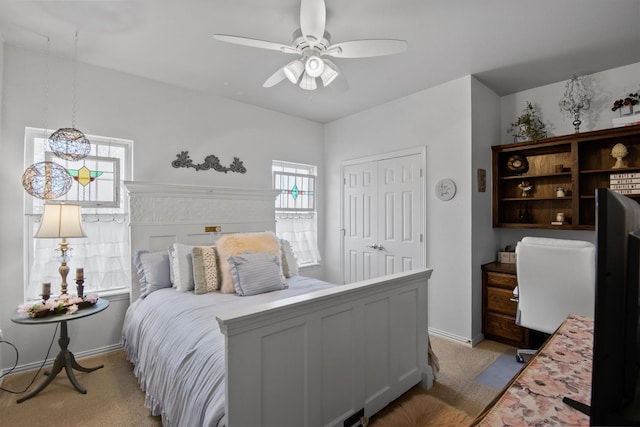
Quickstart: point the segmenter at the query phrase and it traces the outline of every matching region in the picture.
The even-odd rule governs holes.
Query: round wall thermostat
[[[441,200],[446,201],[451,200],[455,196],[456,192],[456,186],[453,180],[447,178],[439,181],[438,182],[435,187],[436,196]]]

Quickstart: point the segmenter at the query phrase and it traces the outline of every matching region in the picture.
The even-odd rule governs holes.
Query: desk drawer
[[[489,336],[500,337],[502,342],[507,342],[517,346],[522,342],[522,328],[516,325],[514,317],[500,314],[498,313],[488,313],[486,316],[485,335]]]
[[[512,289],[505,289],[489,286],[486,288],[487,296],[487,308],[488,312],[497,312],[511,316],[515,316],[517,308],[517,302],[511,300],[513,293]]]
[[[504,288],[509,288],[512,290],[517,284],[517,278],[515,275],[511,274],[495,272],[486,272],[487,276],[487,285],[498,286]]]

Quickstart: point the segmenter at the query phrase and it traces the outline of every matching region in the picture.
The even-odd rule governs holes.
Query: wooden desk
[[[569,315],[554,334],[516,377],[508,384],[500,395],[476,419],[472,425],[484,426],[527,425],[589,426],[589,417],[562,402],[564,396],[589,405],[591,396],[591,378],[593,350],[593,319],[574,315]]]

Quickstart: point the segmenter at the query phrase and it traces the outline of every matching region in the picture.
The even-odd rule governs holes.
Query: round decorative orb
[[[55,199],[64,195],[70,190],[73,181],[66,169],[57,163],[45,161],[33,164],[26,169],[22,176],[22,184],[25,190],[31,195],[37,198],[48,200]]]
[[[84,158],[90,153],[91,145],[89,141],[82,132],[74,128],[61,128],[52,134],[49,138],[49,145],[54,154],[60,158],[67,160],[78,160]]]

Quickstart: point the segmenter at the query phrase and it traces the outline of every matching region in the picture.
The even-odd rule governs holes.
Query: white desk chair
[[[516,263],[518,286],[518,307],[515,324],[551,335],[569,314],[593,317],[595,300],[595,247],[591,242],[546,238],[525,237],[516,246]],[[518,361],[523,362],[522,354],[533,355],[535,350],[518,349],[516,355]]]

